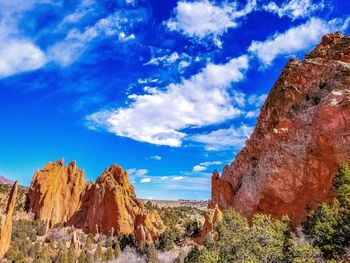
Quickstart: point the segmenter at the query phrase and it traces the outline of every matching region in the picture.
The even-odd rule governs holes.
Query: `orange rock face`
[[[60,161],[48,163],[43,169],[35,173],[29,190],[30,209],[29,210],[35,214],[35,218],[41,220],[49,220],[51,225],[58,223],[64,223],[68,221],[77,209],[80,201],[81,195],[85,189],[85,183],[84,172],[82,169],[78,169],[75,162],[73,162],[66,166],[64,166],[64,161],[60,159]]]
[[[164,226],[158,213],[147,211],[141,201],[136,198],[134,187],[129,182],[127,172],[117,165],[113,165],[105,170],[97,180],[95,184],[91,183],[85,184],[84,174],[83,170],[77,168],[75,161],[65,167],[62,160],[56,162],[47,164],[42,170],[35,173],[29,190],[30,208],[29,210],[34,213],[37,219],[50,221],[51,225],[58,223],[62,223],[80,228],[87,233],[99,233],[115,235],[124,234],[133,234],[137,241],[141,241],[150,242],[155,240],[159,234],[164,231]]]
[[[195,238],[194,241],[199,244],[205,244],[206,238],[210,235],[215,235],[215,230],[216,226],[220,223],[223,217],[223,214],[218,205],[214,205],[216,206],[214,207],[208,211],[205,215],[205,220],[199,237]]]
[[[211,205],[217,204],[222,208],[234,207],[238,211],[249,218],[256,212],[268,213],[278,217],[288,214],[294,223],[298,223],[303,220],[310,209],[314,209],[320,202],[332,199],[332,179],[340,162],[345,161],[350,162],[350,37],[345,37],[338,33],[325,35],[321,44],[301,61],[294,59],[290,60],[272,89],[263,107],[254,131],[244,147],[231,165],[225,167],[221,177],[215,172],[213,176]]]
[[[157,212],[150,212],[146,210],[142,202],[136,198],[134,187],[129,182],[127,172],[117,165],[113,165],[106,169],[97,180],[95,184],[89,184],[86,189],[85,193],[82,197],[79,208],[73,216],[68,224],[81,228],[88,233],[119,234],[133,234],[137,241],[142,241],[149,242],[155,240],[158,235],[164,230],[164,226]]]
[[[5,252],[6,253],[10,246],[12,231],[12,215],[13,217],[14,210],[16,203],[18,188],[18,182],[16,181],[12,188],[12,189],[9,196],[7,205],[5,213],[1,216],[0,233],[0,258],[4,256]]]

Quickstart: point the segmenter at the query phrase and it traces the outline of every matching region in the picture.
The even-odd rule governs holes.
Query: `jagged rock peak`
[[[233,207],[241,213],[249,218],[258,212],[268,213],[278,217],[288,214],[294,223],[298,223],[303,220],[309,211],[313,209],[321,202],[330,200],[333,196],[332,189],[332,179],[337,169],[338,164],[343,161],[350,162],[350,46],[350,36],[344,36],[339,33],[333,33],[323,37],[322,43],[307,55],[305,61],[291,59],[284,69],[270,92],[258,118],[257,124],[250,138],[231,164],[223,170],[221,177],[214,173],[212,179],[212,195],[211,206],[217,204],[222,208]]]
[[[80,203],[79,208],[67,224],[80,228],[87,233],[101,233],[111,235],[133,234],[138,241],[150,242],[155,240],[160,233],[164,230],[164,226],[157,211],[151,212],[147,211],[141,201],[136,198],[134,187],[130,184],[127,172],[118,165],[114,164],[110,167],[106,168],[104,172],[100,175],[95,184],[89,184],[86,189]]]
[[[4,256],[5,252],[6,253],[10,246],[12,231],[12,219],[16,203],[17,198],[18,186],[18,181],[16,181],[12,187],[11,192],[10,192],[7,205],[3,215],[1,216],[0,233],[0,257]]]
[[[350,61],[350,36],[345,36],[340,32],[331,33],[323,36],[322,41],[316,48],[307,55],[305,55],[305,59],[318,59],[316,58],[335,60],[341,61],[349,63]]]
[[[34,213],[35,217],[40,220],[49,220],[51,225],[58,223],[63,223],[67,222],[76,210],[80,201],[80,197],[85,189],[85,178],[83,169],[77,168],[76,162],[72,162],[66,166],[64,166],[64,160],[62,159],[55,162],[50,162],[41,170],[36,172],[33,177],[29,192],[29,196],[30,204],[29,211]]]

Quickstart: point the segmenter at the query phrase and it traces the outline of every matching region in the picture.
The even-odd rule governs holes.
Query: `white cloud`
[[[46,63],[45,56],[44,52],[42,50],[29,40],[19,39],[13,39],[9,38],[1,39],[0,37],[0,78],[10,76],[14,74],[29,71],[35,70],[40,68]]]
[[[283,33],[277,33],[265,41],[261,42],[257,41],[253,41],[248,50],[253,54],[254,54],[266,65],[270,65],[275,58],[280,55],[291,55],[303,50],[305,50],[318,43],[323,35],[333,30],[333,26],[325,21],[317,18],[313,18],[304,24],[291,28]]]
[[[67,25],[76,23],[78,22],[89,13],[94,11],[93,7],[96,2],[94,1],[96,0],[82,0],[77,8],[74,12],[67,15],[63,18],[61,23],[58,25],[58,29],[59,29]]]
[[[267,94],[263,94],[259,96],[257,95],[251,95],[248,99],[247,101],[249,106],[254,108],[246,112],[246,113],[245,117],[249,119],[251,118],[255,118],[259,116],[261,109],[267,97]]]
[[[173,52],[173,53],[169,55],[165,55],[160,57],[154,57],[152,58],[147,62],[143,65],[156,65],[156,66],[162,63],[162,64],[166,65],[170,65],[174,63],[175,62],[180,59],[180,55],[176,52]]]
[[[162,160],[162,157],[157,155],[153,155],[155,156],[151,156],[148,158],[159,161],[160,160]]]
[[[275,2],[271,2],[268,4],[263,6],[263,9],[270,12],[277,14],[280,17],[287,16],[291,18],[293,20],[300,18],[308,17],[309,16],[316,11],[319,10],[323,9],[325,5],[324,5],[323,1],[319,2],[320,3],[315,3],[314,4],[312,0],[287,0],[279,6]]]
[[[241,127],[237,128],[232,127],[227,129],[219,129],[211,132],[207,134],[197,134],[190,137],[189,139],[193,141],[205,144],[206,150],[211,151],[216,151],[234,148],[240,149],[244,144],[251,134],[253,130],[253,127],[242,125]]]
[[[168,178],[168,176],[163,176],[159,179],[163,180],[167,180]]]
[[[25,13],[33,8],[37,4],[49,3],[49,1],[29,0],[24,2],[22,1],[14,0],[12,1],[0,1],[0,78],[7,77],[15,74],[29,71],[39,69],[46,63],[45,54],[38,45],[35,44],[33,40],[23,36],[18,27],[21,20]]]
[[[137,177],[146,175],[148,172],[148,170],[146,169],[142,169],[130,168],[132,169],[128,169],[127,171],[130,177],[131,176],[135,176]]]
[[[140,181],[140,183],[150,183],[152,181],[151,178],[142,178]]]
[[[134,96],[134,101],[127,107],[114,110],[104,110],[91,115],[87,117],[87,126],[92,129],[102,127],[119,136],[127,137],[139,141],[153,144],[177,147],[181,146],[183,140],[187,134],[182,131],[182,129],[194,127],[200,127],[218,123],[237,117],[242,113],[239,107],[234,106],[237,104],[229,93],[228,88],[232,94],[231,85],[244,79],[244,73],[248,68],[248,56],[242,56],[237,58],[232,59],[225,64],[209,64],[199,73],[177,84],[172,84],[167,87],[165,91],[160,91],[155,94],[149,94]]]
[[[249,119],[251,118],[255,118],[259,116],[260,112],[260,107],[259,109],[251,110],[246,113],[245,117]]]
[[[175,181],[183,180],[185,178],[182,176],[175,176],[171,179]]]
[[[249,96],[248,101],[249,105],[255,106],[257,107],[261,107],[264,103],[267,97],[267,94],[263,94],[259,95],[260,96],[254,94],[254,95]]]
[[[220,165],[223,163],[219,161],[212,161],[210,162],[203,162],[199,164],[194,166],[192,171],[195,172],[201,172],[206,170],[209,166],[216,165]]]
[[[201,39],[207,36],[213,36],[216,43],[219,47],[221,45],[221,41],[217,38],[230,28],[234,28],[238,26],[237,20],[253,11],[256,5],[256,0],[248,0],[246,6],[240,9],[237,1],[230,3],[225,2],[221,5],[205,0],[199,0],[193,2],[179,1],[174,11],[175,16],[166,22],[167,28],[172,31],[178,31],[190,37],[195,37]]]
[[[108,16],[97,21],[94,25],[87,27],[82,31],[76,28],[71,29],[68,33],[65,38],[49,48],[48,52],[48,56],[50,60],[57,62],[63,66],[67,66],[76,61],[85,51],[88,47],[89,43],[100,37],[107,37],[118,36],[119,41],[125,41],[130,40],[135,38],[134,34],[128,35],[123,31],[123,27],[122,25],[128,22],[127,19],[120,17],[119,12],[116,12]]]

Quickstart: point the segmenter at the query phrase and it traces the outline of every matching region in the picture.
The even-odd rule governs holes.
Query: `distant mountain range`
[[[0,183],[4,184],[13,185],[15,182],[7,178],[5,178],[5,177],[0,175]]]

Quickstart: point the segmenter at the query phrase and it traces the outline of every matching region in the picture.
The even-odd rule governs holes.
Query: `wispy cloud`
[[[144,176],[148,173],[148,170],[147,169],[143,169],[131,168],[132,169],[128,169],[127,171],[129,175],[129,176],[133,176],[137,177]]]
[[[306,23],[289,29],[283,33],[277,33],[270,37],[265,41],[253,41],[250,46],[249,49],[250,52],[258,57],[266,66],[270,65],[274,59],[280,55],[292,55],[298,52],[308,49],[312,46],[319,42],[319,41],[323,35],[333,30],[334,26],[330,23],[318,18],[312,18]]]
[[[142,178],[140,181],[140,183],[150,183],[152,181],[151,178],[147,178],[149,177],[145,178]]]
[[[177,181],[182,180],[185,178],[182,176],[176,176],[172,178],[173,181]]]
[[[250,136],[253,130],[253,127],[245,125],[241,125],[243,126],[237,128],[233,127],[226,129],[221,129],[215,130],[209,133],[203,134],[197,134],[190,137],[189,139],[195,142],[201,143],[205,145],[205,149],[209,151],[217,151],[231,149],[239,149],[243,146],[245,142]]]
[[[216,165],[220,165],[223,163],[220,161],[206,161],[208,162],[203,162],[199,164],[194,166],[192,170],[194,172],[201,172],[207,170],[208,167],[211,166]]]
[[[271,2],[263,6],[263,9],[270,12],[277,14],[280,17],[287,16],[294,20],[299,19],[297,18],[302,18],[311,16],[314,12],[322,9],[326,6],[325,5],[323,1],[316,3],[312,0],[286,0],[281,4],[279,5],[275,2]]]
[[[89,43],[99,38],[104,37],[112,37],[116,36],[119,41],[126,41],[136,38],[133,34],[128,35],[123,31],[127,29],[125,25],[128,23],[128,19],[122,16],[120,12],[116,12],[108,16],[99,20],[93,25],[80,30],[78,28],[74,28],[69,31],[65,38],[49,48],[48,52],[48,56],[49,60],[54,61],[58,63],[63,66],[69,65],[77,60],[85,51],[89,47]]]
[[[157,160],[158,161],[162,160],[162,157],[158,155],[152,155],[154,156],[150,156],[149,159]]]

